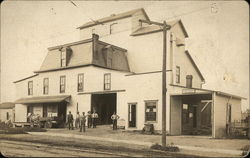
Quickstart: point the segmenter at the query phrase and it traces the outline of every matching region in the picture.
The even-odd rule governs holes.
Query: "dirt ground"
[[[35,157],[42,152],[42,156],[47,156],[45,157],[52,156],[57,153],[59,155],[66,154],[62,157],[93,157],[91,156],[97,157],[101,155],[106,156],[110,155],[111,158],[112,156],[119,157],[177,157],[195,157],[192,155],[188,155],[179,153],[171,152],[158,151],[152,150],[144,146],[130,145],[125,146],[124,144],[117,143],[113,143],[101,141],[94,141],[81,139],[71,138],[66,138],[54,136],[39,136],[28,134],[14,134],[12,135],[0,135],[0,139],[1,141],[0,146],[0,150],[8,156],[12,157],[13,156],[17,156],[20,152],[20,156],[24,157],[29,156]],[[77,152],[72,154],[72,151]],[[63,152],[59,153],[61,149]],[[46,155],[47,152],[49,156]]]
[[[167,144],[169,144],[173,143],[177,145],[186,146],[193,146],[198,147],[213,148],[217,149],[218,148],[224,149],[239,150],[243,147],[247,145],[250,145],[250,140],[248,139],[214,139],[208,136],[167,136]],[[109,138],[123,140],[136,140],[146,142],[157,143],[161,144],[161,135],[147,135],[134,132],[129,132],[121,130],[113,131],[111,127],[107,126],[97,126],[97,128],[96,129],[90,128],[86,128],[86,132],[84,133],[80,133],[78,129],[73,130],[63,129],[49,129],[48,132],[57,133],[70,133],[80,135],[94,136],[96,137]]]

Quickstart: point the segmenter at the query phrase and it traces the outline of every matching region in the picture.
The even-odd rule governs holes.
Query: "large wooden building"
[[[15,109],[16,113],[15,121],[20,122],[27,120],[27,113],[34,113],[43,116],[59,116],[65,118],[69,110],[75,115],[76,111],[85,112],[95,109],[99,115],[99,124],[111,124],[110,116],[113,112],[117,112],[121,119],[125,121],[125,130],[141,130],[145,123],[153,123],[156,130],[161,130],[162,104],[161,99],[162,86],[161,82],[162,56],[162,28],[156,25],[149,25],[140,22],[140,19],[150,20],[143,8],[127,12],[109,16],[96,21],[87,23],[79,27],[81,39],[77,42],[65,44],[49,48],[40,70],[34,71],[35,75],[14,82],[16,86],[17,97]],[[166,111],[167,117],[167,122],[166,124],[168,133],[172,135],[193,134],[203,134],[210,135],[214,137],[224,137],[226,130],[226,125],[231,121],[241,119],[241,97],[221,92],[203,89],[201,85],[205,84],[205,80],[189,51],[185,50],[185,38],[189,37],[181,20],[167,21],[171,28],[167,33],[167,107]]]

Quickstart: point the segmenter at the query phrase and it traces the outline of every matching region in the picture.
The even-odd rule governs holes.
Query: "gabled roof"
[[[5,102],[0,104],[0,109],[11,109],[15,107],[15,104],[11,102]]]
[[[142,27],[132,33],[131,36],[136,36],[148,34],[162,31],[163,30],[161,26],[156,25],[152,24],[153,25],[149,25],[145,27]],[[181,27],[186,38],[188,37],[188,35],[182,22],[180,19],[175,20],[166,22],[168,26],[169,24],[172,27],[177,24],[179,23]]]
[[[149,18],[146,13],[144,9],[143,8],[137,9],[122,13],[118,14],[114,14],[108,17],[103,18],[93,21],[86,23],[83,25],[77,28],[80,29],[81,29],[93,26],[104,23],[112,21],[121,19],[125,18],[130,17],[136,13],[141,12],[142,12],[146,19],[147,20],[149,20]]]
[[[194,61],[189,52],[186,50],[185,53],[191,62],[198,74],[202,80],[202,81],[206,81],[205,80],[202,74],[197,66]]]

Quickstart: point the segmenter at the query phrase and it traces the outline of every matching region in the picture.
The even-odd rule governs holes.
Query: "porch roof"
[[[59,95],[57,96],[43,96],[33,97],[25,98],[21,98],[15,101],[16,104],[26,104],[41,103],[56,103],[64,101],[68,101],[67,99],[71,97],[70,95]]]

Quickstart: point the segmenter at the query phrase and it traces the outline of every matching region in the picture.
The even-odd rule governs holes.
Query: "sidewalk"
[[[54,136],[68,138],[73,138],[86,140],[101,141],[117,143],[123,143],[129,145],[138,145],[142,146],[149,147],[155,143],[156,142],[158,142],[156,138],[158,138],[161,136],[149,135],[140,135],[141,138],[141,136],[149,138],[154,138],[155,141],[153,142],[147,139],[134,139],[134,137],[130,137],[131,135],[130,133],[125,133],[119,132],[111,134],[114,137],[110,138],[110,135],[108,135],[102,136],[102,134],[94,136],[89,135],[94,133],[93,132],[85,133],[81,133],[75,130],[73,131],[69,131],[64,129],[63,133],[62,130],[54,129],[56,130],[50,130],[47,132],[28,132],[32,135],[33,135]],[[233,149],[209,148],[211,147],[190,146],[191,142],[186,145],[175,144],[177,143],[174,144],[180,148],[180,150],[187,150],[190,152],[189,153],[194,151],[201,152],[212,153],[211,155],[217,156],[216,155],[216,153],[225,154],[228,156],[230,155],[235,156],[240,156],[242,152],[241,150]],[[185,138],[185,136],[179,136],[179,138],[175,136],[169,136],[167,139],[169,140],[170,137],[177,139],[186,139],[190,140],[195,141],[195,138]],[[202,139],[204,140],[203,145],[209,138],[205,137],[202,137],[197,139]],[[136,135],[137,134],[132,134],[132,135]],[[128,139],[128,137],[130,138],[132,139]],[[120,135],[122,134],[123,136]],[[138,138],[138,133],[137,136]]]

